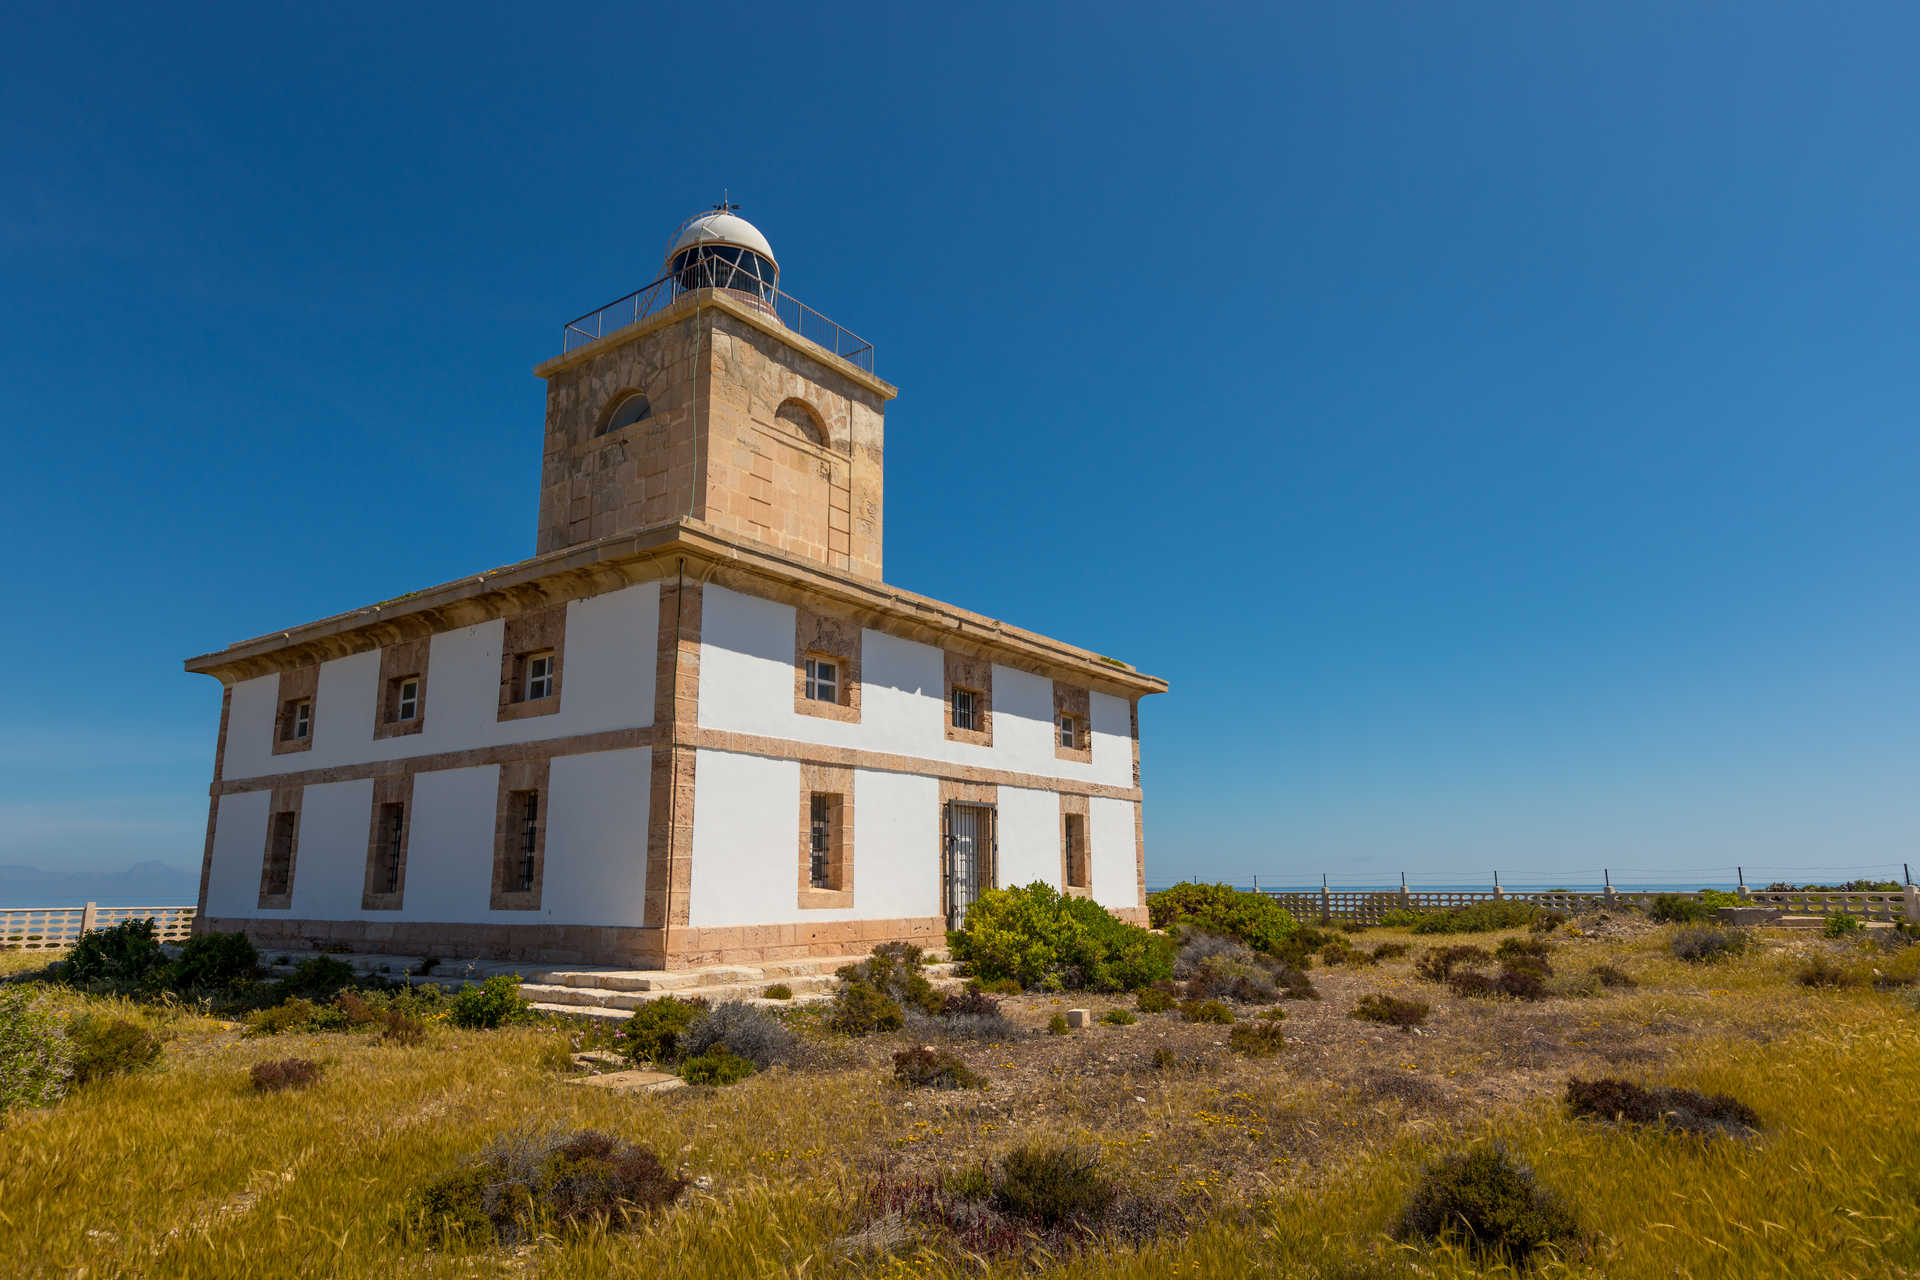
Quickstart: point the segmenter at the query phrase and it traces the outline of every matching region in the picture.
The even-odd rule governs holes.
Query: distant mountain
[[[165,906],[194,904],[198,899],[199,869],[150,860],[137,863],[120,871],[56,870],[18,865],[0,865],[0,907],[78,906],[90,900],[102,906]]]

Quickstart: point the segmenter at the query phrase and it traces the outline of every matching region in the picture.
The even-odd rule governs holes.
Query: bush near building
[[[597,1130],[575,1132],[521,1133],[501,1138],[471,1161],[428,1182],[414,1197],[412,1216],[416,1224],[434,1236],[484,1243],[516,1244],[552,1230],[594,1223],[607,1230],[619,1230],[672,1203],[687,1189],[688,1181],[668,1171],[652,1151]]]
[[[477,986],[467,986],[455,994],[448,1007],[449,1020],[463,1029],[493,1029],[508,1024],[527,1020],[530,1016],[530,1003],[520,996],[520,980],[517,975],[494,975]]]
[[[1013,979],[1027,989],[1119,991],[1143,987],[1171,975],[1172,945],[1166,938],[1122,921],[1090,899],[1068,896],[1038,881],[1028,886],[986,891],[968,909],[965,927],[948,934],[953,957],[967,966],[969,973],[984,980]]]
[[[1150,921],[1158,929],[1184,923],[1209,933],[1230,936],[1258,951],[1277,956],[1300,927],[1297,921],[1268,894],[1236,890],[1228,885],[1184,882],[1147,896]]]

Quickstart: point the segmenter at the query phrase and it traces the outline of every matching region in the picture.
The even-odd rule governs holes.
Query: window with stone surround
[[[969,658],[949,652],[944,657],[945,738],[992,747],[992,662],[984,658]]]
[[[259,909],[288,909],[291,905],[291,892],[297,864],[300,794],[297,790],[278,789],[271,795],[258,903]]]
[[[1065,885],[1069,888],[1085,889],[1090,887],[1089,864],[1086,842],[1086,819],[1084,815],[1069,813],[1062,816],[1062,840],[1065,869]]]
[[[401,908],[404,898],[407,847],[410,824],[413,774],[405,774],[375,779],[363,890],[362,909],[367,910],[392,910]]]
[[[312,744],[317,712],[316,700],[318,664],[306,665],[285,669],[279,673],[277,706],[271,751],[275,754],[309,750]]]
[[[506,621],[503,634],[501,685],[498,719],[503,721],[557,713],[563,693],[565,609],[564,604],[520,615]]]
[[[422,639],[383,646],[381,651],[379,697],[373,732],[375,740],[419,733],[424,727],[426,711],[427,664],[430,650],[429,639]]]
[[[496,829],[490,907],[496,910],[538,910],[545,869],[549,759],[502,764],[496,810]]]
[[[1089,689],[1055,680],[1053,684],[1053,699],[1056,728],[1055,759],[1092,763],[1092,741],[1090,707],[1090,693]]]
[[[852,827],[853,769],[837,766],[802,764],[799,817],[798,906],[803,909],[846,908],[853,906],[853,866]]]
[[[795,607],[795,711],[800,714],[852,723],[860,721],[860,674],[862,629],[855,621]]]

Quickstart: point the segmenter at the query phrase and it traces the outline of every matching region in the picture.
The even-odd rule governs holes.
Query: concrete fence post
[[[1906,919],[1910,922],[1920,925],[1920,886],[1910,882],[1904,886],[1903,893]]]
[[[96,930],[97,908],[95,901],[88,901],[83,906],[80,932],[83,934]]]

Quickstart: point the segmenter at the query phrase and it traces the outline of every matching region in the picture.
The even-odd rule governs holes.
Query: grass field
[[[1005,1007],[1032,1035],[1007,1044],[952,1046],[991,1083],[986,1090],[939,1094],[896,1087],[886,1064],[906,1035],[826,1040],[805,1069],[774,1069],[727,1088],[626,1096],[567,1082],[563,1031],[533,1027],[469,1033],[438,1024],[421,1045],[392,1047],[359,1032],[244,1039],[233,1026],[184,1010],[138,1008],[170,1037],[159,1069],[80,1087],[55,1109],[12,1114],[0,1134],[0,1272],[18,1277],[930,1276],[1031,1273],[1066,1276],[1452,1277],[1510,1273],[1460,1252],[1394,1241],[1391,1229],[1422,1166],[1436,1155],[1485,1138],[1504,1143],[1574,1208],[1586,1242],[1534,1273],[1608,1278],[1909,1277],[1920,1275],[1920,1014],[1907,991],[1802,988],[1793,975],[1814,950],[1871,964],[1865,942],[1770,933],[1747,955],[1705,966],[1670,958],[1665,928],[1615,921],[1609,936],[1557,936],[1557,971],[1611,962],[1639,980],[1636,989],[1534,1003],[1459,999],[1413,973],[1423,947],[1460,940],[1373,930],[1361,942],[1411,941],[1413,955],[1366,968],[1313,969],[1322,1000],[1288,1002],[1280,1055],[1248,1059],[1227,1048],[1227,1027],[1187,1024],[1170,1012],[1052,1037],[1037,1031],[1064,1007],[1131,1008],[1130,998],[1010,998]],[[959,1169],[1034,1133],[1081,1138],[1125,1185],[1181,1206],[1187,1226],[1140,1246],[1097,1245],[997,1264],[957,1255],[931,1238],[880,1253],[848,1250],[871,1177]],[[503,1133],[531,1125],[597,1126],[651,1147],[697,1183],[674,1207],[628,1231],[584,1230],[509,1249],[440,1245],[402,1227],[412,1190]],[[1605,1074],[1732,1094],[1758,1110],[1763,1128],[1753,1139],[1706,1139],[1568,1118],[1560,1101],[1568,1076]],[[1371,991],[1415,996],[1435,1006],[1429,1025],[1411,1034],[1346,1016]],[[247,1081],[252,1063],[295,1054],[323,1061],[325,1078],[306,1090],[256,1095]],[[135,1006],[49,987],[47,997],[75,1009]],[[0,956],[15,971],[43,961]]]

